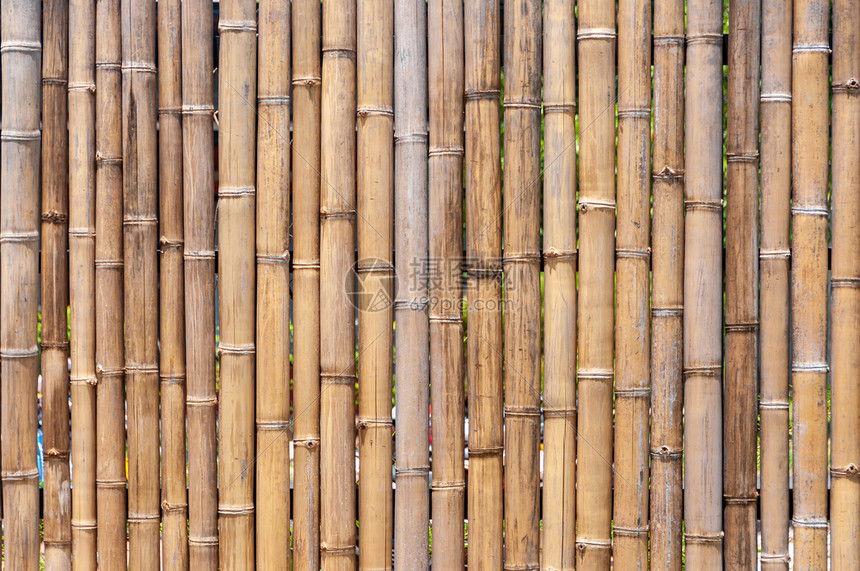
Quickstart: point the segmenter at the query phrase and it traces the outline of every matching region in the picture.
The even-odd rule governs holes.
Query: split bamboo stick
[[[544,454],[542,568],[571,571],[574,567],[574,542],[569,540],[575,533],[576,415],[576,270],[577,266],[576,213],[576,161],[575,130],[576,94],[574,1],[570,0],[551,0],[544,4],[543,64],[544,68],[544,185],[543,189],[544,289]]]
[[[219,491],[220,566],[224,570],[249,569],[254,566],[255,542],[254,484],[255,480],[255,297],[251,292],[256,292],[255,249],[255,180],[256,98],[256,2],[252,0],[228,0],[220,4],[219,155],[218,210],[220,352]]]
[[[44,0],[43,5],[42,105],[41,192],[42,215],[41,292],[42,327],[41,335],[43,442],[45,451],[44,470],[44,528],[45,564],[48,569],[71,569],[71,505],[69,451],[70,444],[69,379],[68,363],[69,351],[67,312],[69,298],[67,257],[69,201],[68,188],[68,70],[69,4],[64,0]]]
[[[394,569],[429,570],[429,527],[430,509],[429,470],[429,422],[430,378],[428,302],[428,277],[425,269],[413,279],[414,271],[428,265],[428,164],[427,83],[427,3],[423,0],[397,0],[394,4],[395,51],[394,56],[395,153],[394,198],[396,274],[402,277],[396,294],[395,309],[397,359],[395,363],[395,377],[397,384],[397,433],[395,457],[397,492],[395,507]]]
[[[463,200],[464,40],[463,2],[455,0],[430,0],[428,7],[428,27],[429,179],[430,187],[428,211],[429,257],[427,268],[431,298],[429,304],[433,462],[432,487],[432,563],[441,569],[462,570],[465,563],[464,536],[465,498],[464,444],[464,351],[462,313]]]
[[[290,358],[289,239],[290,209],[289,195],[290,173],[289,131],[290,125],[290,1],[260,3],[259,24],[259,56],[257,108],[259,115],[257,138],[257,183],[258,189],[256,233],[257,267],[257,369],[259,376],[256,392],[256,444],[260,454],[257,463],[256,502],[257,569],[281,570],[290,568]]]
[[[483,3],[466,2],[464,11],[465,63],[465,146],[467,305],[467,374],[469,423],[468,568],[476,570],[497,570],[503,567],[503,434],[502,325],[502,268],[500,262],[502,251],[502,233],[500,119],[500,5],[498,0]]]

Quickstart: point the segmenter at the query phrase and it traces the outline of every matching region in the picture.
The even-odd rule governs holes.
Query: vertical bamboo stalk
[[[756,375],[758,368],[758,193],[759,85],[761,10],[761,0],[736,0],[730,3],[726,158],[727,164],[725,332],[726,372],[724,391],[725,420],[723,424],[725,448],[723,461],[725,538],[724,553],[726,566],[733,569],[750,569],[756,566],[757,540],[757,465]]]
[[[355,260],[355,195],[356,51],[356,4],[354,0],[330,0],[323,3],[321,124],[320,255],[320,372],[322,385],[320,395],[321,473],[320,502],[320,557],[323,570],[355,570],[356,518],[355,491],[355,332],[354,300],[347,291],[345,282]]]
[[[215,227],[213,101],[213,13],[211,0],[183,0],[182,5],[182,125],[183,149],[194,149],[183,153],[184,253],[187,392],[186,398],[188,443],[189,569],[216,569],[218,565],[216,426],[217,404],[215,370]]]
[[[722,408],[721,387],[722,365],[722,143],[721,125],[722,107],[722,3],[717,0],[691,0],[687,5],[687,70],[685,124],[686,215],[685,220],[684,301],[684,447],[686,451],[684,466],[684,509],[686,552],[686,566],[691,569],[722,569],[722,465],[717,459],[722,458]]]
[[[651,375],[652,379],[650,537],[652,567],[671,571],[681,571],[683,502],[682,487],[683,420],[682,332],[684,268],[684,0],[665,0],[654,3],[653,147],[652,304]]]
[[[290,569],[290,452],[290,301],[289,294],[290,154],[289,150],[290,106],[290,1],[260,3],[258,88],[257,105],[259,116],[257,139],[258,154],[257,171],[258,190],[256,236],[257,247],[257,369],[260,381],[257,385],[256,422],[256,443],[260,454],[257,464],[256,500],[257,510],[257,540],[256,569]]]
[[[390,569],[392,564],[393,518],[391,468],[393,447],[391,410],[392,374],[393,262],[392,258],[393,184],[393,4],[390,0],[365,0],[357,3],[357,209],[358,262],[356,266],[357,281],[359,400],[358,434],[360,467],[358,517],[360,525],[359,548],[359,569],[368,570]]]
[[[468,569],[497,570],[503,567],[503,418],[501,269],[502,237],[500,119],[500,6],[498,0],[483,3],[465,2],[465,145],[467,302],[467,381],[469,389],[469,424]]]
[[[574,3],[570,0],[550,0],[544,6],[544,129],[543,245],[544,251],[544,459],[542,564],[545,569],[570,570],[574,568],[574,543],[569,538],[575,534],[576,414],[576,269],[577,265],[576,214],[576,164],[575,129],[576,95]]]
[[[578,436],[588,445],[577,447],[577,569],[607,569],[610,564],[610,533],[612,502],[612,417],[613,348],[615,193],[615,3],[608,0],[582,0],[578,7],[579,27],[577,31],[580,63],[580,189],[579,200],[580,222],[580,275],[578,357],[579,414],[577,420]]]
[[[394,59],[395,149],[395,225],[396,273],[401,277],[395,307],[397,360],[394,367],[397,384],[397,408],[396,471],[397,493],[395,507],[394,568],[401,569],[429,570],[428,536],[430,512],[429,468],[429,429],[430,371],[427,273],[419,272],[417,279],[410,277],[417,268],[426,268],[428,261],[428,177],[427,72],[427,3],[423,0],[397,0],[394,5],[395,49]]]
[[[432,512],[432,563],[441,569],[462,570],[464,566],[465,471],[464,466],[464,353],[462,311],[463,204],[464,37],[463,2],[456,0],[430,0],[428,7],[428,34],[429,172],[430,189],[428,210],[429,254],[428,273],[431,301],[429,307],[433,455]]]
[[[834,571],[848,570],[860,566],[860,450],[860,393],[856,384],[856,372],[860,366],[860,358],[856,349],[860,340],[857,318],[860,308],[860,256],[856,245],[860,242],[860,127],[860,3],[856,0],[839,0],[833,4],[833,69],[832,73],[833,113],[832,246],[832,348],[833,370],[832,376],[831,497],[831,558]]]
[[[68,258],[67,254],[69,201],[68,188],[68,111],[67,107],[69,14],[68,2],[64,0],[44,0],[42,26],[43,47],[42,66],[41,228],[42,232],[41,281],[42,331],[41,335],[43,440],[45,452],[44,481],[44,526],[45,566],[50,569],[71,569],[71,508],[69,452],[70,441],[69,424],[69,374],[68,367],[69,345],[67,325],[68,291]]]
[[[255,296],[249,292],[255,292],[255,180],[256,98],[256,2],[252,0],[229,0],[220,4],[219,154],[218,213],[220,352],[219,493],[220,565],[224,570],[247,569],[254,567],[255,394]]]

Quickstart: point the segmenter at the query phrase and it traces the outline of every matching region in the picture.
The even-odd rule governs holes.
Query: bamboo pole
[[[320,152],[321,6],[316,0],[294,0],[292,9],[293,67],[293,252],[293,283],[295,302],[293,306],[294,438],[293,564],[297,571],[319,571],[320,511],[320,287]]]
[[[545,569],[570,570],[574,568],[574,543],[569,539],[575,532],[576,418],[576,269],[577,265],[576,216],[576,147],[570,142],[575,140],[576,89],[574,19],[574,6],[571,0],[552,0],[544,4],[544,82],[544,185],[543,189],[544,323],[544,458],[542,564]]]
[[[682,524],[683,512],[682,473],[683,433],[682,331],[684,270],[684,0],[657,1],[654,5],[653,144],[652,305],[651,375],[652,379],[650,537],[652,567],[672,571],[680,571],[682,566]]]
[[[727,165],[725,331],[726,371],[724,390],[725,419],[723,424],[725,448],[723,460],[724,488],[725,564],[731,569],[750,569],[756,566],[757,542],[757,451],[756,376],[758,367],[758,191],[759,89],[761,6],[760,0],[736,0],[730,4],[726,155]]]
[[[394,209],[395,225],[396,274],[404,278],[399,284],[395,306],[395,344],[398,349],[395,370],[397,393],[396,483],[398,491],[395,504],[394,567],[400,569],[429,570],[429,527],[430,509],[429,470],[429,417],[430,383],[428,286],[426,270],[415,279],[408,277],[418,268],[426,268],[428,261],[428,164],[427,83],[427,3],[423,0],[397,0],[394,4],[394,25],[395,31],[394,61],[395,149]]]
[[[429,176],[430,189],[428,210],[429,260],[427,270],[431,295],[429,307],[433,455],[432,460],[432,563],[440,569],[462,570],[464,566],[465,471],[464,466],[464,351],[462,313],[463,194],[464,60],[464,24],[463,3],[458,0],[430,0],[428,7],[428,30]]]
[[[577,526],[576,541],[578,570],[605,569],[610,566],[610,533],[612,502],[612,415],[614,275],[615,188],[614,172],[615,168],[615,3],[607,0],[583,0],[578,7],[579,27],[577,31],[580,65],[580,190],[579,199],[580,221],[580,275],[578,355],[578,371],[579,409],[577,431],[580,439],[588,444],[577,449]]]
[[[257,109],[259,114],[257,138],[258,155],[257,170],[258,191],[256,237],[257,245],[257,369],[260,381],[257,385],[256,422],[256,444],[260,454],[257,464],[256,503],[258,512],[256,530],[257,540],[256,569],[290,569],[289,541],[290,537],[290,343],[289,242],[290,207],[289,198],[290,168],[289,138],[290,118],[290,1],[261,3],[259,18],[259,56]]]
[[[833,67],[832,74],[833,112],[832,247],[832,347],[833,371],[832,375],[831,492],[831,547],[832,569],[838,571],[856,568],[860,563],[860,454],[860,393],[856,384],[856,372],[860,366],[856,348],[860,341],[857,316],[860,311],[860,257],[856,246],[860,240],[860,124],[860,3],[856,0],[839,0],[833,4]]]
[[[464,11],[465,67],[465,149],[467,304],[467,365],[469,430],[468,569],[495,570],[503,567],[503,419],[501,269],[502,228],[500,142],[500,6],[498,0],[484,3],[466,2]]]
[[[722,569],[722,465],[717,459],[722,457],[722,418],[721,387],[722,365],[722,146],[721,134],[722,98],[722,3],[717,0],[694,0],[687,3],[687,68],[685,123],[686,152],[685,156],[686,190],[684,289],[688,294],[684,299],[684,444],[686,452],[684,466],[684,511],[686,551],[686,566],[691,569]]]
[[[216,569],[218,565],[218,544],[216,454],[216,426],[217,404],[215,370],[215,204],[213,109],[213,13],[211,0],[184,0],[182,4],[182,125],[183,149],[195,149],[183,155],[184,247],[187,391],[186,400],[188,441],[189,569]]]
[[[392,377],[393,262],[392,257],[393,233],[393,3],[389,0],[366,0],[357,3],[357,84],[356,93],[357,115],[357,243],[358,247],[357,278],[359,401],[358,433],[360,466],[358,516],[360,525],[359,546],[359,570],[391,569],[393,533],[392,454],[393,450],[391,409]]]
[[[43,4],[42,35],[44,39],[42,61],[42,108],[41,189],[42,219],[41,287],[42,329],[41,333],[43,441],[45,451],[44,470],[44,526],[45,566],[50,569],[71,569],[71,496],[63,491],[70,488],[69,443],[69,373],[68,369],[69,343],[67,326],[68,290],[68,258],[67,254],[69,201],[68,188],[68,111],[67,107],[69,15],[68,1],[60,0],[45,0]]]
[[[355,260],[355,177],[356,3],[352,0],[330,0],[322,6],[322,57],[320,205],[320,372],[322,385],[320,393],[321,475],[320,498],[320,556],[322,568],[334,571],[355,569],[356,521],[355,490],[355,329],[354,299],[346,290],[345,280]]]
[[[255,555],[254,530],[255,435],[254,424],[255,396],[255,297],[250,292],[255,292],[255,189],[256,87],[256,2],[252,0],[229,0],[220,4],[219,154],[218,213],[220,352],[219,491],[220,566],[225,570],[253,568]]]

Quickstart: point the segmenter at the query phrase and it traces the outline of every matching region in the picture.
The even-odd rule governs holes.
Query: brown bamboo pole
[[[722,351],[722,138],[720,129],[722,112],[722,3],[717,0],[691,0],[687,5],[687,59],[685,126],[686,215],[685,222],[684,301],[684,446],[686,452],[684,466],[684,509],[686,552],[686,567],[692,569],[721,569],[723,561],[722,538],[722,465],[717,459],[722,458],[722,400],[721,395]]]
[[[795,0],[794,7],[792,74],[792,98],[795,103],[792,116],[792,319],[793,489],[794,564],[797,568],[810,569],[825,568],[827,563],[827,406],[826,391],[828,369],[827,356],[827,294],[828,161],[829,117],[828,68],[830,3],[820,0]]]
[[[503,567],[503,418],[501,264],[502,233],[500,119],[500,6],[498,0],[484,3],[466,2],[464,11],[465,79],[465,149],[467,309],[467,368],[469,431],[468,514],[468,569],[497,570]]]
[[[442,569],[463,570],[465,562],[464,537],[465,497],[464,443],[464,351],[462,314],[463,230],[464,24],[463,2],[456,0],[431,0],[428,5],[428,33],[429,173],[430,186],[428,212],[429,253],[428,274],[431,299],[429,303],[432,424],[433,451],[432,460],[432,564]]]
[[[650,402],[650,232],[651,197],[650,180],[651,61],[650,38],[652,8],[650,0],[621,0],[618,12],[618,117],[617,190],[618,210],[616,260],[616,356],[614,461],[616,473],[613,499],[614,569],[648,569],[649,497],[649,464],[650,442],[649,426]]]
[[[356,267],[357,278],[359,401],[358,433],[360,466],[358,516],[360,525],[359,546],[359,570],[391,569],[393,533],[393,500],[391,480],[393,452],[391,406],[393,364],[392,360],[393,278],[392,252],[393,235],[393,3],[389,0],[366,0],[357,3],[357,84],[356,93],[357,115],[357,233],[358,261]]]
[[[428,153],[427,94],[427,3],[423,0],[397,0],[394,4],[395,51],[394,56],[395,153],[394,198],[396,274],[405,277],[400,281],[395,302],[395,340],[397,351],[395,374],[397,393],[397,433],[395,457],[397,492],[395,505],[394,568],[401,569],[429,570],[429,532],[430,505],[429,472],[430,468],[429,447],[430,361],[429,356],[428,275],[420,272],[415,280],[410,278],[416,268],[426,268],[428,260]]]
[[[730,4],[726,150],[727,170],[725,330],[726,372],[724,391],[724,433],[725,451],[723,459],[724,488],[725,564],[732,569],[750,569],[756,566],[757,540],[757,451],[756,376],[758,368],[758,189],[759,89],[761,0],[736,0]]]
[[[64,0],[45,0],[43,4],[42,35],[43,39],[42,76],[41,221],[42,240],[41,263],[42,273],[41,290],[42,328],[41,336],[43,441],[45,451],[43,492],[45,564],[48,569],[71,569],[71,495],[63,492],[70,487],[69,376],[68,366],[69,348],[67,312],[69,296],[68,285],[68,224],[69,206],[68,183],[68,73],[69,3]]]
[[[322,385],[320,393],[321,475],[320,498],[320,559],[323,570],[355,570],[356,527],[355,482],[355,326],[354,299],[346,290],[344,281],[355,261],[355,211],[356,189],[355,167],[356,79],[356,3],[352,0],[330,0],[322,5],[322,57],[320,207],[320,372]]]
[[[569,0],[552,0],[544,3],[543,42],[544,88],[544,185],[543,189],[544,323],[544,457],[542,563],[545,569],[570,570],[574,568],[574,542],[570,541],[575,532],[576,416],[576,269],[577,265],[576,214],[576,165],[575,128],[576,96],[574,3]]]
[[[293,565],[296,570],[316,571],[320,569],[319,549],[320,533],[320,260],[320,183],[321,7],[317,0],[294,0],[292,8],[293,104],[293,283],[295,302],[293,308],[294,483],[293,506]]]
[[[652,169],[653,208],[652,243],[651,375],[652,379],[650,537],[652,567],[671,571],[680,571],[682,566],[682,523],[683,515],[682,472],[683,432],[682,326],[684,286],[684,0],[664,0],[654,4],[653,148]]]
[[[217,407],[215,361],[215,228],[213,100],[213,13],[211,0],[183,0],[182,5],[182,124],[183,148],[195,150],[183,154],[184,249],[187,392],[186,398],[188,447],[189,569],[218,569],[218,557],[216,426]]]
[[[255,292],[255,180],[256,96],[256,2],[252,0],[230,0],[220,4],[219,125],[219,153],[218,214],[220,352],[219,491],[220,566],[223,570],[248,569],[254,566],[255,542],[254,486],[255,478],[255,296],[249,292]]]
[[[258,189],[256,234],[257,247],[257,369],[260,381],[257,385],[256,424],[256,442],[260,455],[257,462],[256,503],[258,512],[256,526],[257,544],[256,569],[290,569],[290,423],[290,343],[289,242],[290,207],[289,198],[290,168],[289,136],[290,120],[290,1],[260,3],[258,88],[257,105],[259,116],[257,136],[257,183]]]
[[[856,246],[860,240],[860,125],[860,3],[856,0],[840,0],[833,3],[833,36],[832,105],[833,152],[832,207],[833,211],[832,244],[833,248],[831,277],[832,299],[832,360],[831,505],[831,560],[834,571],[848,570],[860,566],[860,446],[860,393],[856,384],[856,375],[860,362],[856,349],[860,341],[857,317],[860,307],[860,257]]]
[[[580,440],[589,444],[577,448],[577,526],[576,541],[578,570],[605,569],[610,565],[610,532],[612,505],[612,411],[613,352],[615,191],[615,3],[608,0],[583,0],[578,7],[579,26],[577,31],[580,65],[580,181],[579,206],[580,216],[579,247],[580,288],[579,301],[578,368],[579,412],[577,420],[577,430]]]

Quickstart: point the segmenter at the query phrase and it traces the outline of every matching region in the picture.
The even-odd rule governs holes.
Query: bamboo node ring
[[[0,140],[5,141],[19,141],[24,142],[33,141],[37,141],[41,139],[41,131],[37,130],[25,131],[27,130],[19,130],[3,129],[0,133]]]
[[[298,438],[293,440],[294,447],[303,447],[309,450],[319,446],[320,442],[320,438],[310,438],[298,439]]]
[[[294,76],[292,80],[292,85],[297,86],[308,86],[319,85],[321,82],[321,78],[318,76]]]
[[[199,406],[204,407],[209,406],[213,406],[217,405],[217,397],[196,397],[188,396],[186,399],[186,406]]]
[[[651,313],[653,317],[660,317],[683,316],[683,306],[671,306],[661,307],[652,307]]]
[[[664,166],[660,171],[653,173],[652,177],[659,180],[674,181],[682,181],[684,178],[684,174],[683,170],[676,170],[668,165],[664,165]]]
[[[482,447],[474,446],[469,446],[469,456],[487,456],[500,455],[503,453],[504,447],[502,446],[488,446]]]
[[[792,47],[792,53],[819,53],[830,54],[831,52],[830,46],[826,44],[794,44]]]
[[[379,116],[392,117],[393,119],[394,113],[393,108],[385,106],[361,106],[357,108],[356,114],[358,118],[365,118],[371,116]]]
[[[431,484],[430,488],[434,491],[442,491],[451,490],[455,491],[460,490],[465,490],[465,482],[441,482]]]
[[[683,368],[683,375],[686,377],[694,376],[717,377],[722,373],[722,365],[704,365],[702,366],[691,366]]]
[[[841,287],[856,288],[860,287],[860,277],[846,277],[842,278],[831,278],[831,288],[837,288]]]
[[[782,562],[789,563],[789,558],[787,554],[769,554],[761,553],[759,557],[763,560],[778,562]]]
[[[512,565],[506,564],[504,567],[504,571],[539,571],[540,567],[537,565],[532,564],[518,565]]]
[[[180,108],[183,115],[210,115],[214,114],[214,106],[210,105],[184,105]]]
[[[502,261],[503,267],[510,264],[529,264],[540,263],[541,259],[541,254],[538,252],[523,252],[519,253],[503,254]]]
[[[203,251],[185,250],[184,255],[185,260],[215,260],[215,251]]]
[[[673,449],[664,445],[658,448],[652,448],[650,451],[651,458],[655,460],[668,461],[681,458],[683,454],[683,449]]]
[[[57,459],[64,460],[69,458],[69,450],[64,451],[60,451],[59,449],[51,447],[44,454],[49,458],[53,458]]]
[[[797,363],[792,366],[792,373],[827,373],[831,370],[827,363]]]
[[[331,385],[342,385],[353,386],[356,381],[356,377],[354,374],[336,373],[332,373],[320,372],[321,383]]]
[[[16,349],[14,348],[0,349],[0,359],[20,359],[36,357],[38,356],[38,346],[33,346],[35,347]]]
[[[97,522],[93,521],[79,521],[73,520],[71,523],[71,528],[75,529],[87,531],[95,531],[97,528]]]
[[[651,393],[650,387],[619,387],[615,386],[615,393],[616,397],[635,398],[641,398],[650,397]]]
[[[549,262],[575,261],[579,252],[576,249],[570,250],[558,250],[552,247],[543,252],[543,259],[545,264]]]
[[[8,233],[0,234],[0,243],[19,243],[38,242],[39,236],[39,232],[27,232],[13,233]],[[68,231],[72,234],[72,229]],[[94,231],[92,233],[94,236]]]
[[[94,229],[90,228],[69,228],[68,233],[70,238],[94,239],[96,234]],[[0,237],[0,241],[2,241],[2,237]]]
[[[795,527],[799,527],[817,529],[828,529],[828,524],[827,520],[813,519],[802,519],[796,517],[792,519],[792,522]]]
[[[850,95],[856,95],[860,94],[860,83],[856,78],[852,78],[842,83],[836,83],[832,85],[832,93],[846,93]]]
[[[306,260],[308,261],[293,260],[292,267],[294,271],[301,270],[306,270],[310,269],[315,270],[320,270],[320,264],[319,260]]]
[[[219,186],[218,193],[218,197],[224,199],[249,197],[253,197],[255,194],[255,186],[237,186],[233,187],[225,186]]]
[[[616,206],[616,202],[613,200],[591,199],[587,198],[580,198],[578,206],[580,212],[584,213],[591,209],[600,209],[615,210]]]
[[[24,40],[18,41],[3,42],[0,46],[0,53],[15,52],[20,52],[24,53],[33,52],[41,52],[42,48],[41,42],[37,41],[29,41]]]
[[[750,496],[724,496],[724,500],[725,504],[730,505],[747,505],[756,503],[758,500],[758,494]]]
[[[256,21],[252,20],[243,21],[241,20],[234,21],[224,20],[219,20],[218,28],[221,33],[228,32],[255,32],[256,34],[257,28]]]
[[[760,259],[789,259],[791,254],[790,250],[780,249],[761,249],[759,255]]]
[[[651,108],[630,108],[628,109],[620,109],[616,112],[619,119],[624,118],[635,118],[650,119],[651,115]]]
[[[162,373],[160,376],[160,383],[168,385],[184,385],[186,380],[186,375],[183,373]]]
[[[159,240],[159,244],[162,250],[169,249],[181,249],[184,245],[184,239],[172,239],[165,236],[161,236]]]
[[[126,374],[138,374],[142,375],[147,374],[159,374],[159,369],[157,365],[136,363],[130,363],[125,366]]]
[[[576,414],[577,411],[576,408],[561,408],[549,407],[545,401],[544,404],[544,409],[543,411],[545,419],[556,418],[562,419],[573,418]]]
[[[252,344],[235,345],[223,343],[219,345],[218,351],[219,355],[251,355],[255,354],[255,344],[251,343]]]
[[[354,48],[348,47],[325,47],[321,49],[323,57],[355,59],[356,52]]]
[[[325,542],[321,542],[320,547],[321,555],[326,556],[336,556],[340,555],[353,554],[355,551],[355,546],[353,545],[338,546],[330,545]]]
[[[55,210],[49,210],[51,211],[44,212],[41,217],[42,222],[50,224],[62,224],[67,222],[68,218],[66,214],[59,212]]]
[[[792,101],[792,97],[790,93],[783,93],[775,92],[773,93],[765,93],[761,94],[760,99],[762,103],[772,102],[777,103],[775,102],[789,103]]]
[[[611,540],[607,539],[591,538],[593,539],[577,539],[575,542],[576,546],[580,551],[584,551],[586,548],[601,549],[611,549]]]
[[[188,509],[188,505],[184,503],[172,504],[165,500],[161,504],[161,509],[165,512],[184,512]]]
[[[138,513],[133,514],[129,512],[128,519],[129,524],[133,524],[132,523],[141,525],[149,523],[153,523],[158,524],[161,516],[157,513],[152,514]]]
[[[712,201],[708,200],[685,200],[685,206],[688,211],[693,211],[697,210],[721,213],[723,208],[723,204],[721,200]]]
[[[72,376],[69,381],[71,385],[82,385],[97,386],[98,382],[98,375],[88,375],[86,376]]]
[[[67,349],[69,346],[69,340],[61,341],[49,341],[42,339],[41,346],[42,350],[55,349]]]
[[[193,545],[208,546],[217,546],[219,543],[218,537],[208,536],[193,536],[189,535],[188,540],[189,544]]]
[[[121,71],[121,61],[96,61],[95,66],[96,70],[101,69],[112,71]]]
[[[741,163],[755,163],[759,158],[759,153],[755,151],[750,152],[726,153],[726,161],[730,163],[740,162]]]
[[[759,324],[756,320],[751,322],[726,323],[724,327],[726,332],[754,332],[758,330]]]
[[[394,266],[390,263],[377,260],[372,260],[368,262],[359,262],[356,266],[356,273],[385,273],[394,272]]]
[[[57,85],[64,86],[68,84],[67,79],[60,77],[42,77],[42,83],[44,86],[51,85]]]
[[[451,156],[464,156],[464,149],[461,147],[436,147],[434,148],[430,148],[428,152],[428,157]]]
[[[432,322],[454,324],[458,325],[462,323],[462,317],[458,315],[429,315],[429,321]]]
[[[59,547],[68,546],[72,544],[71,539],[66,540],[60,539],[43,539],[42,541],[46,547]]]
[[[290,96],[282,95],[258,95],[257,100],[258,106],[277,106],[281,105],[285,106],[290,104],[291,100]]]
[[[124,218],[123,223],[124,226],[136,226],[157,225],[158,219],[154,217],[140,216],[138,217],[130,217]]]
[[[576,102],[562,102],[560,103],[544,103],[543,108],[544,114],[551,113],[564,113],[575,112],[576,108]]]
[[[761,400],[759,403],[759,409],[782,410],[789,410],[789,401],[771,400]]]
[[[830,472],[832,476],[837,477],[855,477],[860,476],[860,470],[858,470],[857,466],[853,464],[849,464],[846,468],[839,468],[831,467]]]
[[[157,110],[159,115],[182,115],[182,106],[173,106],[171,107],[161,107]]]
[[[115,488],[113,489],[125,488],[127,484],[126,479],[96,479],[96,486],[100,488],[104,488],[108,489]]]
[[[258,264],[269,264],[276,265],[289,264],[290,258],[289,250],[279,254],[256,254],[256,260]]]
[[[129,61],[121,63],[121,72],[129,72],[150,73],[155,74],[157,70],[155,65],[153,63],[136,61]]]
[[[354,209],[338,211],[330,211],[323,207],[320,211],[320,216],[322,220],[354,220],[356,216],[356,212]]]
[[[503,100],[503,104],[506,109],[522,109],[541,110],[541,104],[540,100],[526,99],[518,99],[512,98]]]
[[[430,470],[430,466],[417,466],[419,467],[401,468],[395,468],[395,476],[398,477],[403,476],[407,477],[414,476],[426,477],[429,476]]]
[[[389,418],[359,418],[357,422],[358,429],[383,428],[391,429],[394,425],[393,420]]]
[[[232,506],[224,505],[218,507],[218,514],[222,516],[233,517],[238,517],[255,514],[255,507],[252,503],[246,505],[238,505]]]
[[[540,408],[511,406],[504,406],[504,416],[531,418],[540,418],[541,412]]]
[[[415,133],[399,134],[395,133],[394,138],[394,145],[403,144],[426,144],[429,139],[429,135],[425,132],[417,132]]]
[[[96,151],[95,161],[97,166],[110,164],[114,164],[121,165],[123,161],[123,157],[115,155],[109,155],[105,154],[100,151]]]
[[[97,377],[98,376],[102,378],[117,377],[121,377],[125,375],[125,369],[105,369],[102,365],[97,363],[96,368]]]
[[[393,305],[395,310],[410,310],[418,312],[424,312],[428,310],[429,306],[429,302],[427,299],[417,298],[410,299],[396,299]]]
[[[33,470],[9,471],[2,471],[2,482],[33,480],[31,479],[38,479],[39,475],[38,469]]]
[[[717,533],[701,533],[697,534],[693,533],[685,533],[684,536],[686,543],[722,543],[724,535],[723,531]]]
[[[685,39],[685,35],[676,35],[667,34],[663,35],[653,35],[653,43],[656,45],[665,44],[669,44],[680,45],[684,43]]]
[[[686,41],[688,46],[696,44],[709,44],[718,46],[722,44],[723,34],[718,32],[699,32],[701,33],[689,34],[686,37]]]
[[[589,370],[585,369],[579,369],[576,374],[577,379],[581,381],[599,381],[603,382],[607,381],[611,382],[614,377],[614,371],[606,369],[601,370],[599,369],[593,369]]]
[[[466,89],[464,95],[465,101],[475,101],[483,99],[498,100],[500,97],[500,89]]]
[[[614,28],[593,28],[589,29],[585,28],[580,28],[576,34],[576,38],[578,41],[603,39],[614,40],[617,36],[616,32]]]
[[[641,249],[636,249],[616,248],[616,254],[617,258],[640,258],[646,260],[650,258],[651,254],[651,247],[647,248]]]
[[[268,420],[257,420],[255,424],[258,431],[271,431],[282,432],[290,429],[292,425],[291,421]]]
[[[635,527],[613,526],[613,533],[615,536],[636,537],[641,537],[647,535],[651,528],[647,525],[644,526]]]

